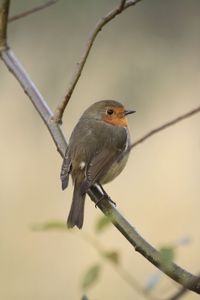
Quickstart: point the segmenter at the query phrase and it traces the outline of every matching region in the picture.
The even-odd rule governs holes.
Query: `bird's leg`
[[[95,208],[96,208],[98,203],[103,199],[106,199],[107,200],[116,206],[116,204],[110,197],[104,189],[101,184],[98,183],[98,185],[100,188],[103,194],[101,198],[97,200],[97,202],[95,204]]]
[[[116,204],[110,197],[104,189],[102,185],[100,183],[99,185],[103,193],[105,198],[110,202],[116,206]]]

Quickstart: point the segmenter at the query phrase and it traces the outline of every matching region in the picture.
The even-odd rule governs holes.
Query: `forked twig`
[[[80,60],[77,64],[77,66],[73,75],[70,83],[65,97],[61,103],[59,103],[56,109],[53,117],[54,121],[58,123],[62,123],[62,119],[64,111],[70,99],[76,85],[81,75],[82,71],[87,59],[94,42],[98,34],[102,29],[105,25],[126,9],[129,7],[134,5],[141,1],[142,0],[133,0],[131,1],[121,1],[119,5],[105,16],[99,20],[91,34],[87,42],[82,56]]]

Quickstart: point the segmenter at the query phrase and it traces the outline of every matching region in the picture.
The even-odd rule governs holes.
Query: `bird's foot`
[[[102,197],[95,202],[95,208],[97,208],[99,202],[104,199],[104,194]]]
[[[106,192],[100,184],[100,187],[103,193],[102,197],[96,201],[95,206],[96,209],[98,204],[101,200],[106,199],[107,200],[115,206],[116,206],[116,204],[110,197]]]
[[[111,199],[109,195],[106,194],[105,197],[104,195],[105,199],[106,199],[115,206],[116,206],[116,202],[115,202]]]

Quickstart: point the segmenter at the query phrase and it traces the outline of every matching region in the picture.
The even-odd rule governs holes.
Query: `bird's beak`
[[[125,116],[129,114],[132,114],[136,112],[135,110],[125,110],[124,113]]]

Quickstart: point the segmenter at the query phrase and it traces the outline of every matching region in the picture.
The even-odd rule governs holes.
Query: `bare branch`
[[[35,7],[29,10],[23,12],[14,16],[10,17],[8,21],[9,22],[11,23],[12,22],[28,16],[34,13],[42,10],[49,7],[54,4],[58,2],[60,0],[50,0],[45,3]]]
[[[187,293],[190,291],[186,288],[184,287],[180,287],[182,288],[172,296],[166,300],[177,300],[181,298]]]
[[[12,51],[8,49],[1,52],[1,57],[4,62],[10,71],[15,77],[20,84],[24,91],[30,99],[32,103],[40,115],[42,119],[46,125],[60,154],[64,157],[64,154],[66,150],[67,144],[62,131],[60,127],[56,123],[52,121],[53,114],[48,106],[37,88],[32,81],[29,76],[20,63],[17,59]]]
[[[8,16],[10,1],[8,0],[0,0],[0,50],[6,48],[7,46],[7,30]]]
[[[124,7],[126,2],[126,0],[121,0],[121,4],[120,4],[119,8],[121,11]]]
[[[135,249],[137,251],[153,264],[153,265],[157,267],[172,279],[179,283],[186,288],[191,290],[199,294],[200,294],[200,281],[199,277],[192,274],[173,263],[171,264],[170,268],[166,268],[162,263],[160,257],[160,252],[153,247],[139,235],[135,229],[118,211],[111,203],[104,198],[100,201],[97,205],[116,227],[130,243]],[[93,186],[88,193],[91,199],[96,203],[96,199],[100,199],[101,195],[100,191],[97,186]]]
[[[125,156],[135,147],[143,142],[147,139],[151,137],[159,132],[168,128],[169,127],[174,125],[179,122],[196,114],[200,112],[200,106],[198,106],[198,107],[184,114],[179,116],[168,122],[161,125],[162,126],[157,127],[146,134],[135,142],[129,147],[128,147],[126,151],[122,153],[119,153],[118,160],[119,161]],[[110,165],[107,165],[108,168],[111,167],[112,163],[112,161],[111,160]]]
[[[132,6],[141,1],[142,0],[136,0],[132,1],[121,1],[120,5],[119,5],[105,16],[99,20],[91,34],[87,42],[82,56],[80,60],[77,64],[77,68],[76,68],[71,81],[65,97],[63,101],[58,105],[56,109],[53,117],[54,121],[58,123],[62,123],[62,117],[65,109],[70,99],[76,85],[80,77],[85,64],[91,49],[96,38],[98,34],[102,29],[105,25],[126,9],[131,6]]]
[[[181,287],[176,293],[173,294],[175,295],[173,295],[166,300],[177,300],[181,298],[187,293],[190,291],[185,287]],[[199,278],[200,274],[199,276],[198,274],[199,281],[200,280],[200,276]]]
[[[141,138],[139,139],[130,146],[129,151],[134,147],[143,142],[147,139],[156,134],[160,131],[161,131],[168,128],[169,127],[174,125],[179,122],[196,114],[200,112],[200,106],[198,106],[198,107],[182,115],[181,115],[170,121],[152,130],[146,134]]]

